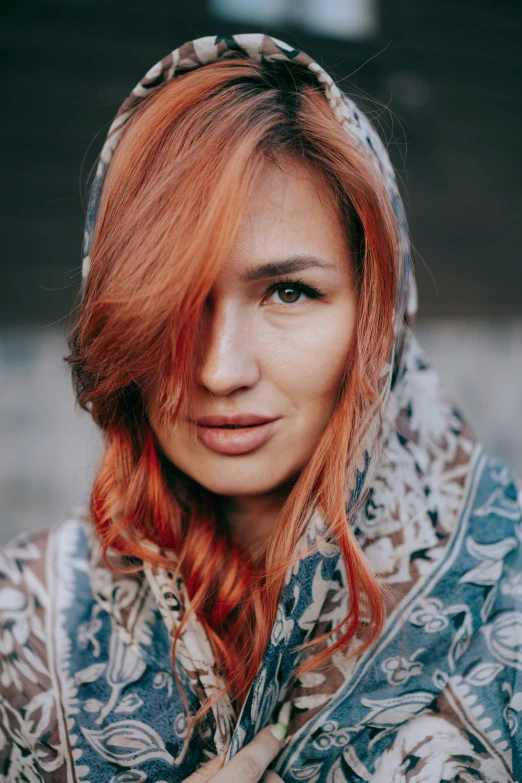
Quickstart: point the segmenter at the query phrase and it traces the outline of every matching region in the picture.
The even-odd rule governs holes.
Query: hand
[[[257,734],[254,739],[234,756],[224,767],[220,769],[220,759],[215,757],[201,767],[195,772],[185,779],[184,783],[259,783],[285,783],[274,771],[266,771],[267,767],[282,748],[283,743],[272,734],[270,727],[266,727]]]

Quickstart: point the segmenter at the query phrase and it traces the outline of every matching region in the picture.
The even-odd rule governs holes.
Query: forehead
[[[222,270],[222,274],[241,273],[244,267],[295,256],[312,256],[321,257],[335,265],[346,265],[348,250],[347,230],[340,217],[325,177],[311,164],[293,159],[286,159],[279,164],[267,163],[245,208],[234,243]]]

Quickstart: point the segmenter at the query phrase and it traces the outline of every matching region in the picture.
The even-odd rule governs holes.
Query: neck
[[[246,495],[223,498],[222,505],[223,510],[235,541],[249,551],[255,561],[262,556],[272,535],[284,504],[293,486],[289,485],[262,495]]]

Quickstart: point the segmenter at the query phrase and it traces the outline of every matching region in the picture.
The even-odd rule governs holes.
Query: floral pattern
[[[103,148],[88,212],[84,248],[84,273],[88,275],[90,242],[104,176],[128,118],[147,97],[177,75],[227,56],[296,61],[314,73],[338,121],[357,139],[378,168],[392,200],[400,232],[402,261],[394,350],[383,378],[384,425],[371,429],[361,450],[359,470],[347,480],[347,505],[362,500],[352,531],[386,593],[387,619],[381,636],[373,649],[357,654],[360,639],[353,639],[350,660],[341,655],[297,679],[293,673],[307,651],[295,652],[297,646],[336,627],[346,615],[349,599],[343,562],[334,539],[320,539],[326,523],[316,508],[296,552],[302,554],[313,541],[318,546],[288,570],[267,650],[238,717],[226,696],[216,702],[199,733],[188,733],[184,701],[193,715],[203,699],[222,688],[205,630],[192,614],[182,633],[173,672],[171,657],[172,637],[190,605],[183,581],[168,570],[144,567],[138,573],[123,576],[106,569],[85,508],[79,505],[65,521],[37,535],[19,537],[0,553],[0,779],[9,783],[180,782],[214,754],[227,761],[282,712],[289,722],[288,737],[273,766],[286,783],[441,783],[445,781],[522,782],[522,638],[522,537],[520,485],[507,464],[486,455],[411,333],[416,301],[406,223],[395,176],[382,141],[357,106],[341,93],[328,74],[306,54],[266,35],[209,36],[183,45],[151,69],[120,108]]]

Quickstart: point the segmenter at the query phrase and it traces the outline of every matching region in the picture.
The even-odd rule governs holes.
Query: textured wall
[[[503,0],[379,0],[380,28],[375,36],[364,41],[330,39],[290,25],[266,30],[305,49],[330,69],[380,125],[402,179],[410,218],[423,315],[522,315],[522,279],[520,223],[522,200],[520,140],[522,136],[522,2]],[[81,187],[101,145],[102,137],[121,100],[154,62],[180,43],[201,35],[256,31],[259,26],[213,18],[206,0],[155,0],[150,13],[142,5],[115,0],[10,0],[2,4],[4,16],[0,24],[0,70],[3,76],[1,140],[3,205],[0,211],[1,253],[0,321],[6,322],[52,324],[66,315],[77,285],[83,218]]]

